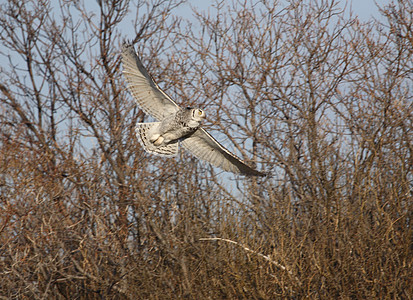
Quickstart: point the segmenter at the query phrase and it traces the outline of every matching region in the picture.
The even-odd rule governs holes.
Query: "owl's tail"
[[[165,145],[156,146],[153,142],[149,141],[152,134],[153,129],[161,123],[159,122],[153,122],[151,123],[137,123],[136,126],[135,131],[139,141],[144,150],[149,153],[158,155],[168,157],[176,156],[178,152],[179,147],[178,146],[178,142],[172,143]]]

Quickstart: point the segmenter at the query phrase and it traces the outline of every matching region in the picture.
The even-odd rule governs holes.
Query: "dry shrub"
[[[21,298],[110,299],[158,299],[181,298],[197,299],[352,298],[411,299],[413,178],[412,31],[412,3],[408,0],[401,0],[381,8],[382,19],[364,23],[340,10],[335,1],[302,2],[298,1],[275,5],[271,1],[215,3],[213,13],[194,12],[191,26],[173,15],[181,6],[179,1],[119,1],[98,1],[94,12],[80,2],[61,2],[58,11],[47,1],[8,1],[0,6],[2,72],[0,76],[1,125],[0,162],[0,295],[5,299]],[[233,177],[210,167],[183,153],[178,159],[163,159],[143,153],[134,136],[134,123],[146,119],[126,90],[120,70],[119,46],[125,35],[120,32],[133,21],[133,38],[145,63],[163,88],[183,105],[199,104],[208,111],[216,136],[240,155],[273,175],[263,179]]]

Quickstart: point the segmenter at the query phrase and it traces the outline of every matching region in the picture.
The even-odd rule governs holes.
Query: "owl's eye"
[[[200,109],[198,112],[198,115],[202,115],[203,113]]]

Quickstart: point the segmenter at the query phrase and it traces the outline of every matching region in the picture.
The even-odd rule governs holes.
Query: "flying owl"
[[[145,68],[135,52],[133,45],[124,43],[122,50],[123,73],[127,81],[129,90],[135,98],[137,103],[144,112],[157,120],[158,122],[137,123],[135,131],[140,143],[145,150],[150,153],[168,157],[177,156],[180,144],[198,158],[204,160],[221,169],[238,174],[257,176],[265,176],[266,174],[260,172],[250,167],[244,162],[225,148],[218,142],[205,130],[201,127],[201,123],[205,117],[205,112],[198,108],[182,108],[175,103],[166,93],[162,91]]]

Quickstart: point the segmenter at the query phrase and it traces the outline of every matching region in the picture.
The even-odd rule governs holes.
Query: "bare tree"
[[[399,0],[379,9],[383,18],[365,23],[344,11],[335,0],[311,2],[294,1],[284,4],[271,1],[215,1],[209,12],[196,11],[190,20],[180,19],[174,13],[182,6],[182,1],[97,1],[92,8],[82,1],[9,1],[0,5],[0,57],[3,62],[0,77],[0,275],[0,295],[4,298],[154,298],[237,298],[260,299],[289,298],[411,298],[413,175],[412,34],[413,6],[410,0]],[[183,152],[177,160],[155,157],[144,153],[134,138],[134,124],[144,118],[126,88],[121,73],[120,46],[125,37],[137,44],[139,55],[162,88],[182,105],[204,105],[213,134],[243,159],[273,175],[262,179],[235,178],[212,168]]]

